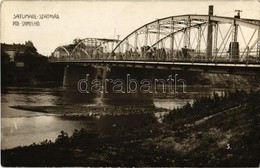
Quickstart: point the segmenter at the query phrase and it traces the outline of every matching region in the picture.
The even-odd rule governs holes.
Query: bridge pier
[[[103,85],[104,89],[101,95],[101,99],[102,103],[106,104],[115,105],[153,105],[154,101],[153,88],[152,77],[153,79],[153,73],[149,70],[139,68],[121,67],[112,67],[103,72]]]
[[[65,67],[64,72],[63,88],[65,89],[64,96],[65,100],[74,103],[84,103],[114,105],[144,105],[146,106],[153,105],[154,101],[154,97],[153,94],[154,90],[153,81],[153,74],[151,70],[141,68],[127,67],[120,67],[98,66],[91,66],[69,65]]]
[[[94,68],[90,66],[74,65],[67,65],[64,69],[63,86],[64,90],[63,95],[64,101],[66,101],[69,103],[94,103],[97,101],[98,95],[97,93],[93,93],[93,92],[86,93],[88,86],[89,85],[85,79],[86,79],[86,74],[89,81],[94,80],[97,76],[97,70]],[[80,89],[79,86],[79,82],[80,82]]]

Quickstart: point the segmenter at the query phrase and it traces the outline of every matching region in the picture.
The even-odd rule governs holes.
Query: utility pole
[[[213,30],[213,27],[212,22],[210,17],[213,16],[213,5],[210,5],[209,7],[208,16],[209,14],[208,21],[208,28],[207,39],[207,43],[206,56],[206,60],[211,59],[212,57],[212,43],[213,37],[212,39],[213,32],[212,34]]]
[[[241,14],[242,10],[235,10],[236,13],[237,11],[237,16],[236,14],[235,18],[240,19],[240,12]]]
[[[234,16],[233,28],[232,37],[232,42],[231,40],[229,48],[230,54],[229,52],[230,56],[230,61],[233,60],[238,61],[239,59],[239,44],[237,40],[238,36],[238,25],[236,23],[236,19],[240,19],[240,13],[243,11],[241,10],[235,10],[236,13],[237,11],[237,15]]]

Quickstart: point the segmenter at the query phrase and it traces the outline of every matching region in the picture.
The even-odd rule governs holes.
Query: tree
[[[35,48],[33,43],[29,40],[30,41],[26,41],[25,44],[25,53],[29,53],[36,54],[37,53],[37,49]]]

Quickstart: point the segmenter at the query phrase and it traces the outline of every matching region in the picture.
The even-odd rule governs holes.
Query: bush
[[[58,138],[55,140],[55,144],[62,145],[63,146],[64,145],[68,145],[70,141],[69,138],[68,134],[66,132],[62,131],[61,131],[59,136],[58,134]]]

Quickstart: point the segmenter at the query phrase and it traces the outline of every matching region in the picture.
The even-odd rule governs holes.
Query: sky
[[[117,38],[117,34],[122,39],[136,29],[141,26],[147,23],[164,17],[187,14],[208,14],[208,5],[214,5],[214,15],[222,16],[233,17],[236,9],[242,10],[241,17],[245,18],[260,19],[260,0],[210,0],[212,1],[202,0],[199,1],[195,0],[170,0],[158,1],[154,0],[130,1],[75,1],[70,0],[62,1],[15,1],[2,1],[1,6],[1,43],[19,43],[23,44],[30,39],[33,42],[39,53],[47,56],[51,54],[58,46],[72,43],[74,38],[85,38],[89,37],[102,38]],[[37,15],[37,19],[18,19],[13,17],[20,14],[24,15],[29,14],[33,14]],[[22,21],[30,21],[35,22],[39,21],[40,26],[21,26]],[[39,19],[41,14],[45,15],[49,14],[51,15],[55,14],[59,16],[59,19]],[[20,26],[14,25],[14,21],[20,22]]]

